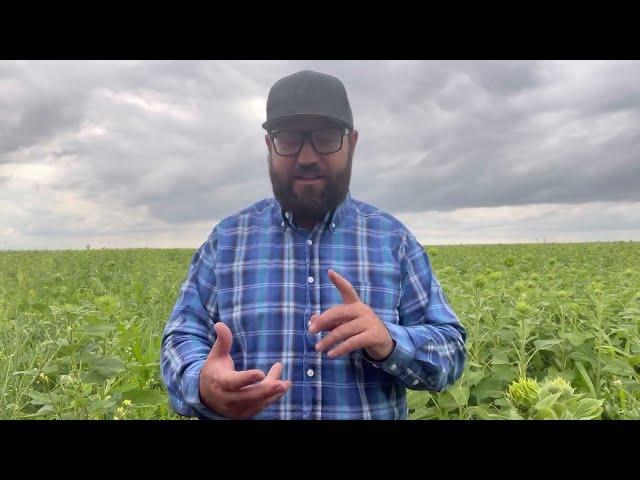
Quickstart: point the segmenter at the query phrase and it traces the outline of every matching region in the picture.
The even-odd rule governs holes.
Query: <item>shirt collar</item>
[[[335,209],[328,212],[323,219],[323,223],[332,233],[341,226],[353,208],[353,202],[350,190],[348,190],[344,199]],[[293,229],[293,216],[291,212],[285,212],[279,202],[274,197],[274,218],[279,224],[283,231],[288,227]]]

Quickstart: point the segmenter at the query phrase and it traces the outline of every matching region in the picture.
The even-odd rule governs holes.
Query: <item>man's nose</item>
[[[304,138],[302,148],[298,155],[298,162],[303,165],[307,165],[312,164],[318,161],[319,157],[312,144],[310,138]]]

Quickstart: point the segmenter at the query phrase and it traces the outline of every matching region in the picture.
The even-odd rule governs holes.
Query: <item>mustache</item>
[[[326,175],[317,168],[309,168],[307,169],[297,169],[293,171],[292,176],[296,177],[309,176],[324,176]]]

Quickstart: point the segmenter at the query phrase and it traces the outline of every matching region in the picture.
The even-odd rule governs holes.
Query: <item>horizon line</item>
[[[463,242],[438,244],[420,244],[425,248],[467,246],[493,246],[516,245],[530,246],[537,245],[584,245],[588,244],[633,243],[640,243],[640,240],[604,240],[600,241],[582,241],[564,242],[560,241],[552,242],[505,242],[483,243],[467,243]],[[0,248],[0,252],[56,252],[79,251],[99,251],[112,250],[114,251],[123,250],[197,250],[200,246],[194,247],[111,247],[81,248],[49,249],[42,249],[14,248],[4,249]]]

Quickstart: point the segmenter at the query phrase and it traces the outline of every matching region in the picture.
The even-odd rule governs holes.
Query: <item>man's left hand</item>
[[[332,332],[316,344],[316,350],[320,352],[326,351],[339,341],[344,340],[344,342],[328,351],[328,357],[333,358],[338,357],[359,349],[364,349],[371,358],[378,361],[386,359],[393,351],[395,347],[395,343],[381,319],[374,312],[369,306],[362,302],[353,286],[343,277],[336,272],[330,269],[329,278],[339,291],[343,300],[343,304],[331,307],[320,315],[313,315],[310,320],[309,332],[331,331]]]

